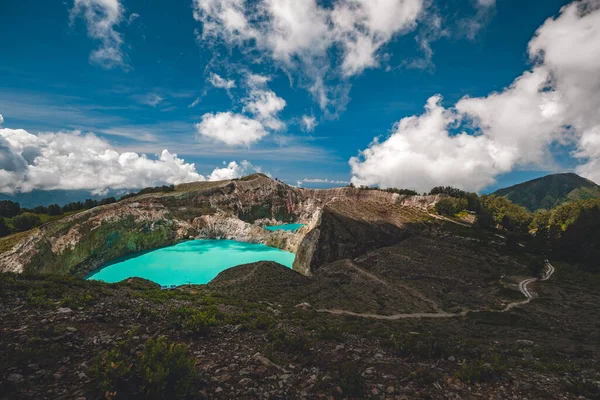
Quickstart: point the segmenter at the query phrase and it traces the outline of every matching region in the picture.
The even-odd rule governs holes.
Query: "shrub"
[[[0,217],[0,237],[8,236],[11,233],[10,228],[3,217]]]
[[[444,343],[437,338],[431,336],[417,335],[408,334],[410,335],[402,335],[398,337],[392,342],[392,346],[397,353],[401,356],[408,357],[412,356],[416,357],[431,358],[445,358],[450,354]]]
[[[142,395],[146,398],[160,399],[181,398],[191,397],[195,387],[199,382],[195,367],[195,360],[190,357],[187,345],[167,342],[164,338],[155,339],[150,339],[145,343],[144,350],[140,352],[133,352],[130,343],[123,341],[117,346],[97,358],[91,368],[91,373],[99,390],[103,392],[108,400],[117,397],[124,398]]]
[[[47,213],[51,216],[56,216],[61,214],[61,208],[59,205],[55,204],[52,204],[47,207]]]
[[[40,217],[34,214],[29,213],[25,213],[14,217],[11,220],[13,227],[18,231],[24,231],[32,229],[42,224]]]
[[[344,398],[363,398],[366,393],[366,385],[358,367],[355,364],[347,363],[338,366],[337,376],[335,378],[336,383],[342,390]]]
[[[481,360],[463,365],[460,370],[455,373],[454,377],[459,379],[464,382],[486,382],[502,376],[506,370],[504,363],[497,355],[487,362],[483,360]]]
[[[467,200],[462,198],[453,198],[443,198],[437,203],[435,207],[438,214],[442,215],[453,216],[459,213],[467,208],[468,204]]]
[[[88,293],[75,293],[68,295],[64,296],[61,302],[64,307],[74,308],[85,307],[89,306],[96,302],[97,300],[96,296]]]
[[[308,353],[311,346],[310,340],[307,336],[303,335],[292,335],[288,334],[284,331],[279,329],[269,331],[272,347],[276,350],[291,353]]]
[[[412,376],[419,387],[423,388],[432,384],[439,380],[441,380],[443,376],[440,372],[429,370],[431,369],[419,369],[410,375]]]
[[[441,194],[445,194],[451,197],[458,198],[463,198],[467,196],[466,192],[460,189],[449,186],[444,187],[441,186],[435,187],[430,191],[429,195]]]
[[[196,336],[206,336],[211,333],[211,328],[218,325],[223,316],[218,310],[217,306],[210,306],[202,310],[189,307],[181,307],[171,311],[171,321],[173,326],[177,328],[182,328],[189,333]]]
[[[21,212],[21,208],[19,203],[7,200],[3,200],[1,201],[0,202],[0,216],[7,218],[11,218],[16,216],[20,214]]]

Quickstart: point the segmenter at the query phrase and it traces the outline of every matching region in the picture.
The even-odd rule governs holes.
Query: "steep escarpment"
[[[310,275],[317,269],[324,264],[335,261],[355,257],[374,249],[394,244],[425,228],[428,217],[426,210],[415,207],[406,206],[396,202],[397,198],[392,197],[390,193],[378,192],[391,196],[355,197],[334,197],[324,206],[318,223],[311,231],[306,234],[298,248],[294,269],[306,275]]]
[[[115,204],[95,208],[38,228],[27,238],[19,242],[11,249],[0,255],[0,264],[4,271],[19,272],[44,272],[85,274],[109,260],[128,254],[171,244],[191,234],[191,226],[173,218],[168,209],[158,202],[146,201]]]

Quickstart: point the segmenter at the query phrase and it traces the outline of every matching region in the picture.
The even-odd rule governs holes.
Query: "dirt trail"
[[[415,289],[405,285],[401,284],[394,285],[402,288],[418,299],[430,305],[431,308],[438,313],[444,313],[437,303],[423,295],[422,293]],[[347,264],[358,272],[377,282],[378,282],[394,291],[401,293],[396,287],[390,285],[389,283],[375,275],[363,269],[358,266],[351,260],[347,260]]]
[[[516,307],[522,305],[527,304],[534,298],[528,288],[529,284],[536,281],[544,281],[549,279],[556,270],[546,259],[546,270],[542,278],[527,278],[519,283],[519,289],[526,298],[526,300],[509,303],[503,310],[467,310],[455,313],[440,312],[432,313],[412,313],[410,314],[402,313],[390,315],[383,315],[367,313],[358,313],[350,311],[338,309],[317,309],[316,312],[326,313],[336,315],[345,315],[366,318],[384,320],[395,320],[413,318],[446,318],[463,317],[470,313],[485,311],[492,312],[507,312]],[[363,271],[356,267],[359,270],[370,275],[367,271]],[[381,280],[373,275],[379,282]]]

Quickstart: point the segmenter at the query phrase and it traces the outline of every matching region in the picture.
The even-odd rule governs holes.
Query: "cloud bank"
[[[384,46],[396,36],[412,31],[426,6],[427,0],[335,0],[329,8],[313,0],[260,0],[256,2],[241,0],[194,0],[193,5],[194,18],[203,24],[201,36],[203,43],[223,43],[231,47],[252,45],[287,70],[297,72],[307,80],[308,87],[323,109],[329,105],[331,97],[336,95],[335,91],[323,84],[329,75],[334,74],[344,79],[360,74],[366,69],[379,66]],[[332,52],[339,53],[339,57],[330,58]]]
[[[585,0],[563,7],[557,19],[549,18],[538,30],[528,45],[528,53],[533,65],[532,69],[525,72],[503,91],[478,98],[465,97],[448,110],[442,106],[440,94],[428,99],[424,114],[401,119],[394,127],[389,137],[382,141],[375,139],[368,148],[350,160],[353,184],[404,187],[425,191],[434,186],[450,184],[464,189],[477,191],[493,183],[496,176],[519,167],[547,165],[552,162],[550,147],[554,145],[574,146],[576,150],[571,154],[582,162],[576,172],[600,183],[600,53],[600,0]]]
[[[245,160],[238,165],[235,161],[222,168],[217,168],[207,177],[197,173],[194,163],[188,163],[166,149],[155,159],[131,152],[119,152],[107,142],[91,133],[85,134],[77,131],[71,132],[47,133],[35,135],[21,129],[0,129],[0,193],[11,194],[19,192],[28,192],[35,189],[46,190],[87,190],[95,194],[105,193],[110,189],[136,189],[165,184],[177,184],[187,182],[238,178],[244,174],[260,170]]]

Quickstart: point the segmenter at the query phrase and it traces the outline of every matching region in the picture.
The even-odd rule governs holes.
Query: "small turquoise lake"
[[[110,263],[91,275],[87,279],[104,281],[110,283],[114,283],[132,277],[138,277],[150,280],[161,285],[204,284],[209,282],[225,269],[238,265],[260,261],[274,261],[291,268],[294,262],[295,254],[260,244],[246,243],[229,240],[193,240],[123,258]]]
[[[294,223],[296,224],[288,224],[269,226],[264,226],[265,229],[272,231],[276,231],[281,230],[294,232],[301,228],[302,227],[306,225],[304,224],[300,224]]]

